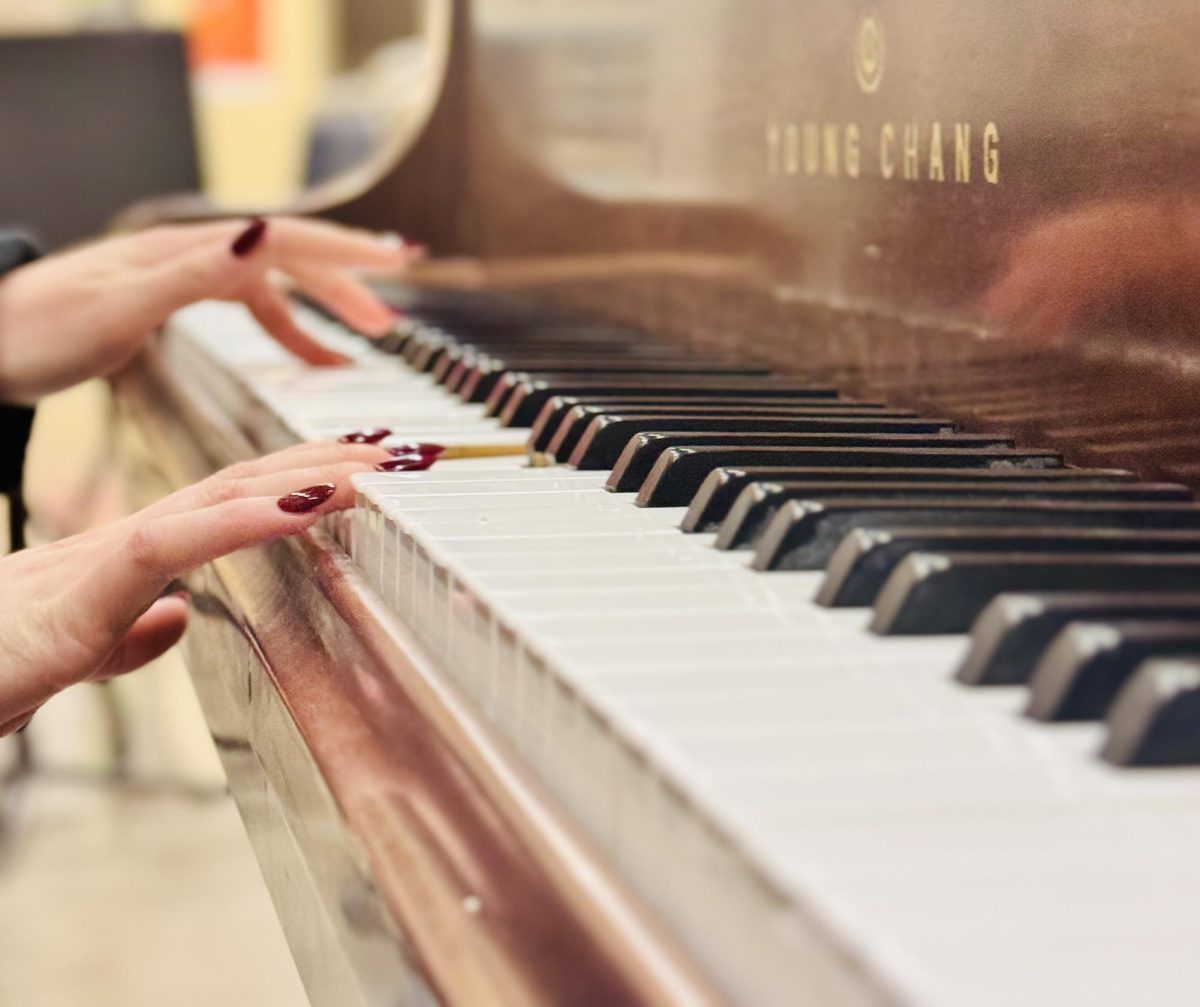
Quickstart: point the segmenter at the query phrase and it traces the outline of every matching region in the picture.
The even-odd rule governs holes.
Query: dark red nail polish
[[[307,513],[328,500],[335,493],[336,485],[329,483],[309,487],[287,494],[279,499],[278,505],[281,510],[290,513]]]
[[[416,443],[407,443],[399,446],[387,448],[388,452],[394,456],[415,455],[438,457],[446,451],[444,446],[431,443],[420,442]]]
[[[339,443],[354,444],[376,444],[391,434],[391,430],[386,428],[372,428],[347,434],[339,438]]]
[[[375,466],[376,471],[389,472],[421,471],[426,470],[432,466],[436,460],[436,456],[414,454],[395,458],[383,462]]]
[[[249,255],[260,243],[265,234],[267,222],[263,217],[255,217],[246,229],[239,234],[232,244],[231,251],[235,257],[243,258]]]

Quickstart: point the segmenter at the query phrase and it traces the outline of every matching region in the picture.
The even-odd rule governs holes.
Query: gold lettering
[[[991,184],[998,184],[1000,171],[999,154],[999,134],[997,126],[992,122],[988,122],[983,131],[983,158],[985,179]]]
[[[903,128],[903,177],[907,180],[914,180],[918,178],[919,170],[919,131],[916,124],[906,124]]]
[[[970,147],[971,125],[963,123],[955,123],[955,181],[961,183],[969,183],[971,172],[971,156]]]
[[[891,179],[895,172],[895,163],[892,156],[892,148],[895,142],[895,129],[891,123],[886,123],[881,127],[880,138],[880,163],[882,178]]]
[[[845,127],[843,141],[843,159],[847,175],[851,178],[859,178],[861,168],[860,133],[857,124],[850,123]]]
[[[820,132],[817,123],[804,123],[804,164],[806,175],[815,176],[820,171]]]
[[[840,171],[839,166],[839,129],[837,125],[825,124],[823,131],[823,156],[824,174],[829,177],[837,177]]]
[[[783,150],[782,161],[784,174],[790,176],[798,175],[800,168],[800,133],[798,127],[793,123],[789,123],[783,128]]]
[[[977,173],[974,160],[977,149],[982,152],[979,170],[989,184],[1000,184],[1000,132],[997,123],[989,121],[978,131],[968,122],[941,123],[937,122],[882,123],[879,127],[879,175],[884,179],[947,181],[948,157],[953,157],[953,181],[968,185]],[[869,142],[864,145],[863,127],[857,122],[835,123],[815,121],[767,121],[764,134],[767,176],[773,177],[781,175],[857,179],[864,175],[864,158],[872,156]],[[949,151],[949,129],[953,129],[953,151]],[[865,169],[867,175],[874,174],[868,165]]]
[[[929,164],[929,180],[941,182],[945,180],[945,174],[943,160],[942,137],[940,122],[933,122],[931,130]]]

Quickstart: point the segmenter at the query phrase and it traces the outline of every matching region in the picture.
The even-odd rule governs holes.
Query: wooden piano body
[[[506,290],[642,326],[710,351],[738,353],[987,429],[999,426],[1062,449],[1072,462],[1136,468],[1142,475],[1200,482],[1195,382],[1199,260],[1200,10],[1185,0],[1123,5],[1064,0],[965,5],[959,0],[813,0],[430,0],[425,6],[426,90],[388,148],[353,173],[306,194],[294,208],[428,242],[438,259],[422,276],[427,283]],[[186,642],[197,688],[309,994],[317,1004],[611,1004],[713,1002],[724,994],[694,946],[663,921],[364,586],[334,541],[322,531],[222,560],[190,578],[197,610]],[[280,431],[231,381],[182,370],[161,352],[144,358],[120,384],[139,493],[154,493],[280,443]],[[818,925],[793,921],[795,965],[778,1002],[873,1004],[905,999],[871,964]],[[130,219],[204,214],[203,205],[184,197],[140,208]]]

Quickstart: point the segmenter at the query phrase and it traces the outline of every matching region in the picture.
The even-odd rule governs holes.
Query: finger
[[[163,654],[178,642],[186,629],[188,614],[187,602],[182,596],[174,595],[156,600],[134,623],[117,647],[97,672],[89,678],[93,681],[102,682],[141,667]]]
[[[351,362],[348,357],[324,346],[307,333],[295,322],[289,305],[285,298],[263,279],[254,282],[247,290],[242,299],[256,320],[274,339],[290,352],[311,364],[323,366],[343,365]]]
[[[138,259],[153,263],[167,257],[191,251],[202,245],[221,242],[227,249],[239,234],[248,226],[245,218],[235,218],[201,223],[160,225],[130,234],[126,239],[136,251]]]
[[[377,464],[391,455],[388,451],[377,444],[352,444],[335,441],[309,441],[231,466],[209,478],[217,478],[226,474],[239,478],[344,462],[359,462],[370,465]]]
[[[345,466],[348,473],[368,470],[392,457],[388,450],[377,445],[316,441],[304,443],[230,466],[197,483],[170,494],[127,519],[132,524],[143,518],[190,510],[240,496],[257,495],[244,491],[249,480],[274,474],[295,473],[306,470]],[[338,482],[338,478],[305,480],[297,474],[290,485],[309,485],[321,482]]]
[[[281,496],[298,486],[332,484],[337,487],[332,498],[332,506],[337,509],[353,506],[356,491],[350,478],[357,473],[372,471],[377,463],[392,456],[385,450],[376,449],[377,461],[366,461],[353,459],[306,467],[295,466],[273,471],[256,472],[248,470],[239,475],[220,473],[200,483],[171,495],[141,514],[151,514],[156,517],[193,510],[235,499],[248,497]]]
[[[392,329],[396,318],[394,311],[366,286],[338,269],[296,263],[288,265],[289,274],[302,290],[328,310],[353,328],[365,334],[378,337],[384,335]]]
[[[338,506],[328,499],[304,511],[286,510],[280,497],[257,497],[232,500],[191,511],[160,516],[114,529],[109,561],[89,570],[80,585],[85,597],[96,600],[105,630],[124,632],[172,579],[223,555],[303,531]]]
[[[284,237],[267,241],[266,246],[270,255],[328,264],[333,262],[352,267],[392,269],[400,268],[424,255],[423,246],[408,243],[394,236],[385,236],[308,219],[273,217],[268,220],[267,233],[280,232]],[[201,245],[214,243],[228,249],[252,222],[247,218],[234,218],[202,223],[161,225],[130,235],[128,240],[135,243],[138,257],[153,261],[191,251]]]
[[[381,270],[401,269],[412,259],[414,246],[385,239],[370,232],[358,231],[321,221],[291,218],[272,218],[267,230],[265,243],[268,254],[286,269],[289,263],[301,260],[359,268]]]

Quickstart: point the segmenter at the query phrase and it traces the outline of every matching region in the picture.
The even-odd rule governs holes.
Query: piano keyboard
[[[847,998],[846,973],[866,978],[878,1001],[957,1005],[1193,1003],[1200,971],[1194,948],[1198,914],[1188,896],[1200,875],[1200,509],[1185,486],[1140,482],[1123,470],[1069,468],[1056,453],[875,402],[855,402],[822,385],[696,357],[620,327],[526,312],[492,299],[411,295],[408,322],[380,349],[301,307],[302,322],[363,366],[311,371],[285,357],[236,306],[201,304],[176,315],[168,348],[196,374],[235,373],[251,400],[264,449],[376,427],[393,431],[384,444],[528,446],[529,456],[465,458],[357,477],[358,507],[334,529],[364,577],[738,1003],[787,1003],[794,987],[820,988],[830,1004]]]

